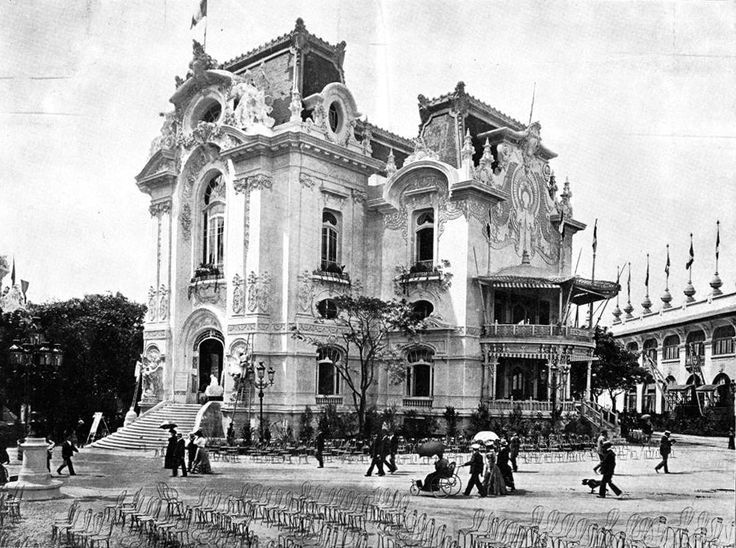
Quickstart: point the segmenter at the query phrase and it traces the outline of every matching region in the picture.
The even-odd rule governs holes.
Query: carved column
[[[490,367],[490,398],[488,399],[494,400],[496,399],[497,373],[499,361],[497,357],[493,357],[490,361],[489,365]]]
[[[156,261],[155,280],[149,295],[149,319],[159,321],[165,321],[169,318],[170,308],[171,261],[171,199],[167,198],[152,203],[149,208],[152,219],[153,236],[155,244]]]
[[[585,400],[590,402],[592,398],[592,360],[588,360],[587,365],[586,379]]]

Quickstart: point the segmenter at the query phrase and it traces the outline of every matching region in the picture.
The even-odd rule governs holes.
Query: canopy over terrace
[[[525,263],[488,275],[475,278],[482,293],[484,316],[484,329],[481,340],[486,368],[484,379],[483,399],[496,406],[504,402],[518,402],[525,399],[531,405],[530,410],[537,410],[545,401],[550,410],[558,400],[572,408],[570,389],[570,373],[572,364],[578,362],[587,363],[586,402],[590,397],[590,366],[595,346],[594,331],[590,326],[583,328],[568,325],[570,305],[586,305],[611,298],[618,293],[619,285],[610,281],[584,279],[577,276],[560,276],[543,269]]]

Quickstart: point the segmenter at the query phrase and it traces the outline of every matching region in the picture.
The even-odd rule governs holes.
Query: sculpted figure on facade
[[[158,317],[160,321],[168,320],[169,302],[169,292],[166,286],[162,284],[159,289],[159,310]]]
[[[174,149],[177,143],[178,131],[179,124],[175,111],[170,111],[172,112],[160,113],[164,120],[160,133],[151,143],[150,152],[149,156],[153,156],[159,149]]]
[[[247,129],[255,125],[262,125],[269,128],[273,127],[275,120],[269,116],[273,109],[270,105],[270,98],[266,95],[265,91],[246,81],[242,81],[233,86],[232,95],[237,102],[232,118],[232,123],[237,127],[241,129]]]
[[[242,314],[244,307],[244,290],[243,286],[245,281],[236,273],[233,279],[233,293],[232,312],[235,314]]]
[[[155,321],[157,317],[157,293],[155,288],[151,285],[148,292],[148,315],[149,321]]]
[[[146,354],[141,356],[142,401],[151,401],[158,400],[162,394],[162,381],[163,367],[165,360],[156,347],[150,347]]]

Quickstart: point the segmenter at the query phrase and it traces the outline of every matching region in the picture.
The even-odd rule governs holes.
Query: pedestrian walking
[[[197,444],[195,442],[195,433],[191,432],[188,437],[187,449],[188,463],[188,472],[193,473],[193,468],[198,448]]]
[[[513,432],[511,438],[509,442],[509,458],[514,473],[518,471],[517,463],[517,459],[520,449],[520,439],[517,433]]]
[[[603,448],[603,444],[608,440],[608,432],[604,428],[600,433],[596,441],[596,451],[599,457],[599,462],[593,469],[594,473],[599,473],[601,466],[605,453]]]
[[[396,466],[391,463],[389,459],[391,452],[391,442],[390,435],[385,430],[382,439],[382,446],[381,457],[384,471],[387,467],[392,475],[396,470]]]
[[[486,444],[486,460],[483,485],[487,496],[488,495],[498,496],[507,494],[504,480],[500,470],[497,464],[497,455],[492,442],[488,441]]]
[[[179,467],[181,467],[183,477],[187,477],[187,468],[185,460],[186,451],[185,442],[181,433],[177,433],[176,437],[174,455],[174,464],[172,476],[177,477]]]
[[[396,455],[398,451],[398,436],[393,431],[389,437],[390,457],[389,463],[393,474],[398,470],[396,463]]]
[[[500,471],[507,489],[512,492],[515,491],[515,484],[512,469],[509,463],[510,456],[509,443],[501,439],[499,452],[497,458],[497,465]]]
[[[62,470],[66,467],[68,468],[70,477],[76,475],[72,460],[73,454],[78,451],[77,447],[73,443],[71,435],[68,434],[62,445],[61,452],[63,461],[62,465],[57,468],[57,474],[62,476]]]
[[[77,422],[76,429],[75,427],[76,442],[77,446],[81,448],[86,444],[85,428],[85,424],[84,420],[80,418]]]
[[[470,466],[470,478],[464,493],[465,496],[469,496],[474,486],[476,487],[480,497],[486,497],[486,492],[480,480],[480,478],[484,470],[484,464],[482,455],[480,453],[480,444],[475,443],[470,446],[473,452],[469,461],[461,466]]]
[[[315,457],[318,462],[318,468],[324,468],[324,461],[323,456],[325,443],[325,439],[324,432],[320,430],[317,435],[315,442],[315,450],[316,448]]]
[[[736,449],[734,438],[734,429],[730,427],[728,435],[728,450],[732,450]]]
[[[375,466],[376,467],[378,476],[384,476],[385,474],[383,467],[383,438],[380,434],[374,436],[370,448],[371,463],[365,475],[366,477],[370,477]]]
[[[177,437],[177,433],[175,429],[169,429],[170,436],[168,439],[164,459],[164,469],[174,469],[176,464],[175,457]]]
[[[8,480],[8,472],[4,465],[9,465],[10,461],[9,455],[4,445],[0,445],[0,485],[4,485]]]
[[[670,438],[671,432],[666,430],[660,441],[660,446],[659,450],[662,457],[661,462],[655,466],[655,470],[658,474],[661,468],[664,468],[664,473],[670,473],[668,467],[668,459],[672,449],[672,445],[675,441]]]
[[[55,449],[56,444],[48,437],[46,437],[47,449],[47,469],[50,474],[51,468],[51,463],[54,447]]]
[[[612,443],[609,441],[605,441],[603,445],[604,454],[600,469],[603,477],[602,478],[599,490],[598,498],[605,498],[606,494],[606,486],[608,485],[617,496],[621,496],[621,491],[617,486],[613,484],[612,480],[615,470],[616,463],[615,458],[615,453],[612,448]]]

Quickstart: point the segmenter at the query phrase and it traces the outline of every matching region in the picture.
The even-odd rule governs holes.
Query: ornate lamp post
[[[259,428],[260,434],[260,439],[263,440],[264,431],[263,422],[263,407],[264,389],[265,389],[273,385],[275,372],[273,368],[270,365],[266,374],[265,364],[261,361],[258,366],[254,368],[252,364],[250,366],[247,372],[247,377],[253,386],[259,391],[258,394],[260,402]]]
[[[31,379],[32,369],[36,373],[41,373],[50,368],[59,368],[63,361],[63,353],[59,344],[52,344],[44,340],[37,326],[39,318],[34,317],[31,329],[31,334],[28,340],[24,341],[15,340],[13,345],[9,349],[9,359],[10,363],[16,371],[23,371],[24,383],[24,422],[26,435],[31,438],[42,437],[41,426],[37,413],[33,411],[33,417],[29,417],[35,403],[35,391]]]
[[[566,387],[567,379],[571,367],[568,361],[571,353],[571,348],[564,346],[560,347],[556,345],[550,345],[548,349],[549,360],[548,365],[550,372],[549,382],[551,387],[551,400],[553,413],[556,409],[559,387]]]
[[[63,362],[63,352],[58,344],[52,344],[44,340],[37,326],[38,318],[34,318],[30,337],[26,342],[17,341],[9,348],[10,362],[17,371],[23,370],[24,382],[24,420],[26,428],[26,440],[21,445],[23,452],[23,462],[17,481],[6,484],[4,489],[12,491],[23,491],[23,500],[43,500],[61,497],[59,489],[62,482],[52,479],[47,467],[47,444],[38,414],[30,411],[36,402],[32,374],[42,374],[50,368],[58,368]]]

